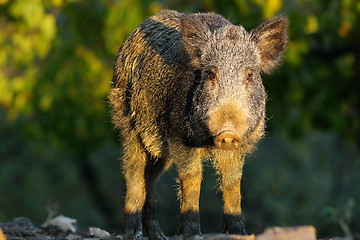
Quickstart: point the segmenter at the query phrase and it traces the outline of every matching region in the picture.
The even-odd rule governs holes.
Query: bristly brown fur
[[[253,30],[251,32],[252,37],[259,47],[261,59],[261,70],[265,73],[270,73],[272,69],[279,65],[285,51],[288,39],[287,29],[288,25],[288,22],[286,18],[282,16],[279,16],[270,20],[266,21],[259,26]]]
[[[223,193],[224,229],[230,233],[239,234],[246,234],[241,218],[241,195],[240,184],[245,155],[251,151],[264,134],[266,93],[261,78],[261,72],[268,73],[280,63],[287,43],[287,20],[283,17],[277,17],[266,21],[249,33],[241,26],[235,26],[221,16],[213,13],[182,14],[175,11],[166,10],[147,19],[137,27],[121,47],[117,55],[114,67],[113,86],[109,95],[112,118],[115,128],[120,130],[122,142],[124,147],[123,167],[127,191],[125,202],[126,239],[136,239],[142,235],[142,223],[150,239],[166,239],[162,233],[156,218],[156,183],[159,175],[173,163],[177,166],[179,174],[179,195],[181,216],[178,231],[186,237],[201,234],[199,220],[199,200],[202,175],[202,161],[210,157],[219,176],[220,188]],[[239,147],[230,151],[220,149],[214,145],[214,138],[224,131],[231,132],[239,143]]]

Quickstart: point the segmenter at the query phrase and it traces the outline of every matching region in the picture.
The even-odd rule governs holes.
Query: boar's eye
[[[208,71],[207,74],[208,79],[213,81],[214,79],[215,81],[216,75],[213,71],[212,71]]]
[[[247,70],[246,73],[246,80],[248,81],[252,81],[253,79],[253,75],[254,77],[253,71],[249,70]]]

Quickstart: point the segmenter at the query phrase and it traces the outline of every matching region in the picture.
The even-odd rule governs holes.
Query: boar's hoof
[[[220,132],[214,139],[214,143],[217,148],[223,150],[235,150],[239,148],[240,144],[240,140],[239,136],[235,133],[231,131],[227,130]]]
[[[125,240],[138,240],[142,239],[142,231],[135,231],[137,232],[126,233],[124,237],[122,238]]]
[[[142,222],[146,223],[145,224],[145,229],[149,240],[168,240],[168,239],[162,232],[160,228],[159,224],[157,220],[146,220]]]

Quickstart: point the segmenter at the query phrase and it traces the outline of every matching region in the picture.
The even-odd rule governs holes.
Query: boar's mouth
[[[217,149],[222,150],[231,151],[239,149],[241,145],[241,141],[239,136],[234,132],[229,130],[224,130],[217,135],[213,136],[209,134],[205,137],[193,136],[189,136],[185,137],[183,142],[186,146],[199,148],[197,147],[214,147]]]
[[[183,143],[190,147],[214,147],[220,150],[238,150],[241,144],[241,139],[238,134],[231,130],[222,130],[215,136],[211,134],[208,128],[202,127],[197,126],[196,128],[192,128],[186,137],[183,138]]]

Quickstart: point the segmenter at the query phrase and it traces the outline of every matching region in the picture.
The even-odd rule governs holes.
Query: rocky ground
[[[89,229],[89,232],[78,232],[72,224],[77,222],[75,220],[61,216],[47,222],[46,224],[41,227],[35,226],[29,219],[22,217],[15,218],[10,222],[4,223],[0,223],[0,240],[18,240],[22,239],[37,240],[98,240],[104,239],[113,240],[123,239],[123,235],[110,234],[103,230],[96,228]],[[316,235],[315,228],[311,226],[301,226],[299,227],[278,227],[266,229],[263,234],[257,235],[242,236],[222,234],[205,234],[202,239],[213,240],[218,240],[222,239],[227,240],[316,240]],[[169,240],[181,240],[183,236],[174,236],[169,238]],[[335,240],[341,238],[332,238]],[[148,239],[144,237],[143,240]]]

